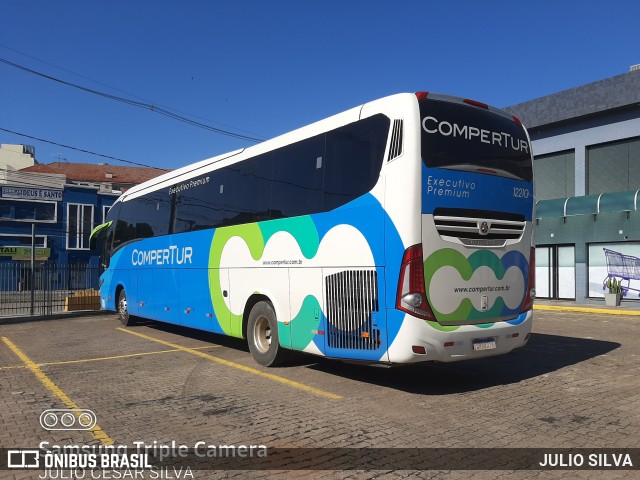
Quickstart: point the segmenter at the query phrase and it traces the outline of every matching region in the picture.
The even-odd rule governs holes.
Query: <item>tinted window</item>
[[[214,174],[197,177],[190,181],[176,186],[171,189],[171,198],[172,206],[175,211],[175,222],[173,226],[172,232],[177,233],[188,231],[193,231],[217,227],[222,224],[222,215],[219,208],[214,201],[216,197],[216,183],[214,179],[215,171]]]
[[[327,133],[326,139],[326,168],[324,186],[324,199],[323,210],[328,211],[336,208],[370,191],[377,183],[383,159],[390,123],[389,119],[381,114],[353,123]]]
[[[219,180],[219,197],[225,207],[225,217],[223,221],[224,226],[234,225],[261,221],[270,219],[271,176],[272,168],[271,154],[265,154],[225,168],[222,172],[223,176]]]
[[[370,191],[378,180],[383,158],[390,122],[386,116],[378,115],[235,164],[186,181],[173,187],[121,203],[114,230],[113,248],[135,239],[191,231],[311,214],[334,209]],[[112,208],[107,218],[113,221],[117,213]]]
[[[514,176],[527,181],[532,181],[531,148],[523,128],[512,119],[472,106],[428,99],[420,102],[422,141],[421,151],[423,160],[427,166],[433,167],[452,168],[477,172],[476,167],[492,169],[499,174],[503,172],[508,176]]]
[[[266,220],[270,219],[269,205],[271,190],[270,180],[272,164],[271,166],[271,154],[266,154],[230,166],[214,172],[215,188],[211,200],[220,210],[222,217],[221,227]]]
[[[268,220],[270,216],[269,208],[271,192],[272,162],[272,154],[269,153],[214,171],[207,175],[190,180],[172,188],[172,200],[175,204],[175,224],[172,232],[177,233]]]
[[[322,208],[325,139],[323,134],[279,149],[274,152],[273,185],[271,202],[272,218],[283,218],[320,212]]]
[[[117,217],[118,217],[121,205],[121,203],[119,202],[112,206],[107,214],[105,221],[107,222],[111,221],[112,225],[108,229],[106,243],[106,251],[111,253],[111,249],[114,248],[113,242],[116,235],[116,230],[119,224]],[[104,264],[108,266],[110,254],[105,256],[102,260]]]
[[[169,231],[170,207],[168,191],[164,189],[159,191],[149,193],[131,200],[125,201],[121,203],[116,229],[113,246],[115,248],[124,243],[132,240],[157,236],[166,235]]]

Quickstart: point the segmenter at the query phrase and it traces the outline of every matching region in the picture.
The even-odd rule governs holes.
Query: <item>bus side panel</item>
[[[221,333],[222,329],[214,330],[214,318],[209,291],[207,287],[208,283],[208,270],[204,268],[186,268],[177,271],[177,283],[180,294],[180,299],[179,322],[183,326]]]
[[[180,324],[180,295],[181,293],[177,279],[177,270],[173,268],[160,268],[155,271],[153,286],[148,288],[153,288],[154,292],[155,315],[158,320],[170,323]]]
[[[244,310],[250,297],[255,294],[264,295],[270,300],[274,308],[279,325],[279,332],[284,328],[288,331],[289,325],[282,325],[282,322],[289,322],[291,317],[289,306],[289,277],[287,268],[229,268],[229,294],[232,317],[229,334],[236,337],[242,337],[242,323]],[[245,261],[250,262],[246,257]]]
[[[323,283],[322,268],[290,268],[289,272],[291,289],[289,296],[291,316],[290,331],[290,348],[316,354],[324,354],[325,349],[324,338],[320,332],[325,332],[325,323],[323,299]],[[284,341],[281,334],[280,343],[284,346],[288,346]]]
[[[132,295],[129,304],[129,309],[132,314],[147,318],[155,318],[155,314],[156,304],[154,296],[154,280],[155,270],[150,268],[131,269],[131,276],[135,278],[136,290],[135,295]]]

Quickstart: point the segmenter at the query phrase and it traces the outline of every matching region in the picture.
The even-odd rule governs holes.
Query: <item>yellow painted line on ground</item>
[[[26,368],[30,369],[37,379],[69,409],[79,409],[80,407],[69,397],[51,380],[42,371],[35,362],[34,362],[20,349],[6,337],[2,337],[2,340],[17,357],[24,363]],[[104,445],[113,445],[114,441],[103,429],[96,424],[90,431],[93,437]]]
[[[249,373],[281,383],[293,388],[308,392],[318,396],[334,400],[342,399],[342,396],[313,387],[273,374],[263,372],[254,368],[250,367],[217,357],[213,356],[201,351],[191,348],[185,347],[140,333],[119,327],[117,329],[121,331],[144,339],[162,344],[166,346],[184,351],[208,360],[240,370]]]
[[[640,316],[640,311],[636,310],[616,309],[609,309],[593,307],[564,306],[546,305],[534,305],[534,310],[553,311],[575,312],[584,313],[597,313],[615,315]]]
[[[178,352],[182,350],[176,349],[170,349],[168,350],[154,351],[120,355],[115,356],[99,357],[85,359],[62,361],[39,363],[38,366],[50,366],[70,364],[93,362],[94,361],[103,361],[136,357],[139,356],[143,356],[167,353]],[[194,348],[199,350],[204,349],[214,348],[218,348],[218,346],[208,346],[204,347],[200,347]]]
[[[119,359],[166,353],[179,352],[182,350],[176,349],[170,349],[168,350],[155,351],[121,355],[74,360],[37,363],[37,367],[48,366],[63,365],[67,364],[84,363],[96,361],[102,361]],[[5,370],[27,368],[25,365],[15,365],[11,366],[0,367],[0,371]],[[212,345],[212,346],[196,347],[195,350],[200,350],[218,348],[220,347],[216,345]]]
[[[21,369],[26,368],[25,365],[14,365],[10,366],[0,367],[0,371],[5,370],[17,369]]]

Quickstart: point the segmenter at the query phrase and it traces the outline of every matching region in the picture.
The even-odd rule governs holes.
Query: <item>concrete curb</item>
[[[612,309],[593,307],[565,306],[543,305],[534,305],[534,310],[551,311],[577,312],[582,313],[596,313],[614,315],[640,316],[640,310]]]

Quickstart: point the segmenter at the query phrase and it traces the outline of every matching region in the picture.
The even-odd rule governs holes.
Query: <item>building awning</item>
[[[562,199],[541,200],[536,203],[536,219],[543,218],[563,217],[579,215],[596,215],[601,213],[622,212],[628,212],[638,210],[639,195],[640,190],[632,191],[604,193],[596,195],[592,195],[573,197]]]

